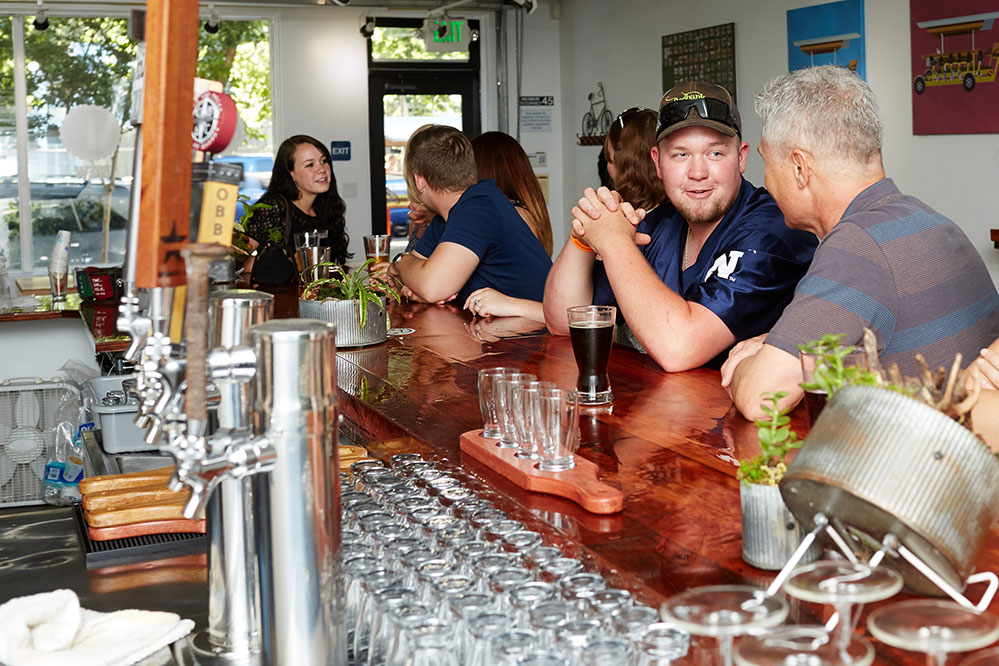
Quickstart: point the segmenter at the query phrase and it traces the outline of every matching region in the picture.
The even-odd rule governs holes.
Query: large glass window
[[[131,91],[137,47],[128,37],[128,20],[114,17],[50,17],[48,30],[34,29],[30,17],[22,21],[0,15],[0,249],[14,272],[40,272],[45,269],[56,233],[64,228],[72,233],[70,263],[76,265],[119,264],[123,261],[136,136],[132,126]],[[216,34],[199,33],[198,76],[222,82],[224,90],[233,96],[245,125],[245,138],[234,154],[270,156],[272,148],[268,22],[225,20]],[[110,111],[116,127],[117,145],[109,156],[88,155],[71,140],[67,142],[65,118],[72,110],[91,105]],[[29,206],[21,206],[18,182],[28,180]],[[254,191],[269,173],[254,173],[248,188]],[[24,94],[17,93],[16,76],[24,76]],[[27,122],[18,127],[18,109],[23,109]],[[20,73],[14,64],[23,58],[24,68]],[[25,210],[31,224],[24,224]]]

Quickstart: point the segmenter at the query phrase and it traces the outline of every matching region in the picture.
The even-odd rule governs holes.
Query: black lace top
[[[322,215],[310,216],[281,195],[267,193],[258,201],[272,206],[266,209],[257,208],[246,226],[246,233],[263,247],[277,244],[284,245],[292,257],[294,252],[294,233],[316,229],[328,230],[329,235],[325,244],[331,247],[331,261],[341,264],[345,263],[348,257],[347,248],[348,241],[345,231],[345,223],[342,215],[337,219],[331,219]],[[286,214],[289,218],[290,233],[288,238],[283,238]]]

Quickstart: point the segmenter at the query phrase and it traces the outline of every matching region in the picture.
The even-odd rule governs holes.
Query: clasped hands
[[[574,236],[588,245],[598,254],[607,249],[609,243],[625,239],[637,245],[648,244],[651,240],[649,235],[635,232],[635,228],[645,218],[646,212],[643,208],[636,209],[628,202],[623,201],[619,193],[602,186],[598,189],[586,188],[583,195],[572,209],[572,232]]]

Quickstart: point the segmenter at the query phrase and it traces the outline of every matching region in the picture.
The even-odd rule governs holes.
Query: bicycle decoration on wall
[[[579,145],[601,145],[613,121],[613,115],[607,106],[604,89],[602,82],[598,82],[598,92],[588,94],[590,109],[584,114],[581,127],[582,133],[578,135]]]

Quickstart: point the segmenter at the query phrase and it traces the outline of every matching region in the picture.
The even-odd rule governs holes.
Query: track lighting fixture
[[[38,7],[35,18],[33,22],[33,26],[36,30],[41,31],[47,30],[50,25],[47,15],[47,11],[42,0],[38,0],[37,5]]]
[[[375,28],[376,22],[373,17],[366,17],[364,22],[360,28],[360,35],[366,39],[370,39],[373,35]]]
[[[209,4],[209,17],[206,21],[203,27],[206,33],[210,34],[214,34],[218,33],[220,26],[220,16],[213,4]]]

